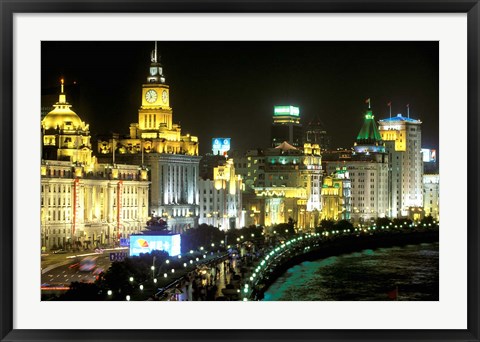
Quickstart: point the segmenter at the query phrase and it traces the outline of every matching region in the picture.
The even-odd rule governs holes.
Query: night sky
[[[198,136],[200,144],[200,155],[210,151],[212,137],[232,137],[232,149],[239,150],[270,146],[270,130],[274,105],[295,105],[300,107],[301,121],[304,125],[317,117],[323,122],[332,140],[332,147],[351,147],[362,125],[366,98],[371,98],[372,108],[376,119],[389,117],[387,102],[392,101],[392,116],[402,112],[406,117],[406,105],[410,104],[410,117],[422,120],[422,147],[438,149],[439,123],[439,68],[438,42],[198,42],[158,42],[158,47],[167,83],[170,87],[170,104],[173,109],[173,122],[182,124],[182,132]],[[130,123],[137,122],[139,107],[141,103],[141,85],[146,82],[153,42],[42,42],[42,95],[59,93],[59,79],[65,77],[67,99],[84,122],[89,123],[92,135],[116,133],[127,134]]]

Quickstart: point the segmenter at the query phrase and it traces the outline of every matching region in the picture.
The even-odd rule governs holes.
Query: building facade
[[[390,211],[389,216],[393,218],[408,216],[412,208],[423,208],[423,168],[421,144],[421,121],[409,117],[405,117],[401,114],[397,114],[397,116],[385,119],[379,121],[379,130],[382,138],[386,143],[387,151],[389,155],[390,165],[390,192],[391,196],[390,203]]]
[[[423,207],[425,216],[432,216],[435,220],[439,220],[439,198],[440,194],[439,181],[439,174],[423,174],[423,187],[424,195],[423,197],[424,203]]]
[[[53,249],[91,248],[105,246],[114,246],[119,244],[119,239],[142,230],[148,218],[148,197],[149,183],[147,177],[147,170],[137,165],[123,165],[99,164],[92,153],[89,125],[82,121],[67,102],[62,80],[61,90],[59,100],[41,122],[42,130],[41,197],[41,232],[42,250],[47,251]]]
[[[124,137],[116,136],[98,141],[98,158],[103,161],[108,160],[124,163],[146,165],[150,171],[151,186],[150,193],[150,213],[155,216],[161,216],[167,220],[170,230],[177,233],[198,225],[199,209],[199,198],[198,187],[199,173],[198,138],[189,134],[182,134],[180,124],[173,124],[173,110],[170,104],[170,90],[163,74],[163,68],[157,55],[157,49],[155,45],[147,78],[141,89],[141,105],[138,111],[138,122],[130,124],[130,135]]]
[[[324,177],[321,192],[322,207],[321,216],[321,220],[331,220],[335,221],[340,220],[351,220],[351,183],[349,173],[346,167],[341,168],[337,168],[335,172],[330,176]]]
[[[269,227],[282,223],[287,223],[291,218],[296,224],[297,229],[312,229],[319,223],[321,207],[321,190],[322,178],[321,155],[319,145],[305,144],[301,150],[285,142],[276,147],[263,150],[249,150],[243,158],[237,158],[235,162],[239,167],[238,172],[245,180],[245,191],[242,199],[246,217],[246,225],[255,224]]]
[[[241,176],[236,175],[233,160],[229,159],[225,164],[214,167],[212,178],[201,178],[199,181],[199,204],[200,211],[199,220],[199,224],[203,223],[217,227],[222,230],[240,228],[245,225],[245,213],[242,206],[242,197],[243,185]]]
[[[364,122],[355,142],[352,154],[348,159],[340,159],[326,162],[327,173],[332,174],[339,168],[344,168],[348,171],[351,184],[351,219],[354,224],[359,224],[368,223],[380,217],[384,217],[388,216],[389,210],[389,172],[388,155],[376,124],[372,110],[369,107],[364,114]]]

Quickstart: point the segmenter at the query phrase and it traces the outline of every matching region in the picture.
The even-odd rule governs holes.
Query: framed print
[[[78,340],[149,340],[182,341],[207,340],[413,340],[479,341],[478,273],[478,59],[478,2],[315,1],[307,3],[281,2],[101,2],[23,2],[2,0],[1,167],[0,172],[2,266],[1,279],[1,341]]]

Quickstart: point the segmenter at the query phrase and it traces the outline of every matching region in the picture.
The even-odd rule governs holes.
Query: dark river
[[[264,295],[264,301],[383,301],[394,300],[397,292],[397,300],[404,301],[439,301],[439,246],[437,242],[399,247],[381,248],[337,256],[315,261],[307,261],[291,268],[271,285]]]

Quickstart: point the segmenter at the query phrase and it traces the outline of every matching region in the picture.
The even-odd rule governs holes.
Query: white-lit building
[[[440,193],[439,184],[439,174],[423,174],[423,189],[424,193],[423,197],[424,203],[423,207],[425,216],[432,216],[434,219],[439,220],[439,197]]]
[[[220,165],[213,168],[213,179],[199,179],[199,208],[200,206],[199,224],[205,223],[224,230],[236,228],[242,228],[245,224],[245,213],[242,209],[242,195],[243,185],[241,177],[235,173],[235,167],[232,159],[228,159],[225,165]]]
[[[339,159],[326,162],[327,173],[332,174],[338,168],[344,168],[348,171],[351,184],[351,219],[354,224],[368,223],[380,217],[384,217],[388,216],[389,203],[389,190],[388,155],[385,150],[385,146],[382,140],[376,124],[372,110],[369,107],[365,112],[363,125],[357,137],[354,147],[354,151],[349,159],[341,160]]]
[[[49,250],[55,248],[92,248],[98,246],[109,246],[118,245],[119,239],[142,230],[148,218],[148,197],[149,183],[147,177],[147,170],[137,165],[99,164],[92,154],[89,127],[71,108],[71,104],[67,102],[62,80],[61,92],[58,101],[41,122],[42,130],[42,163],[40,167],[41,175],[41,232],[42,250]]]
[[[199,171],[198,138],[189,134],[182,134],[180,125],[173,123],[173,110],[170,104],[170,89],[166,82],[155,45],[147,78],[141,89],[141,105],[138,111],[138,122],[130,124],[129,136],[115,136],[98,141],[98,159],[104,161],[112,161],[131,164],[146,165],[150,171],[151,188],[150,195],[150,214],[165,218],[168,222],[169,229],[177,233],[198,225],[199,209],[199,196],[198,189]]]
[[[405,117],[401,114],[397,114],[397,116],[385,119],[379,121],[379,130],[382,138],[386,143],[386,149],[389,155],[390,165],[390,191],[391,195],[389,216],[393,218],[400,217],[407,217],[414,207],[420,209],[423,207],[423,168],[421,144],[421,121],[409,117]]]

